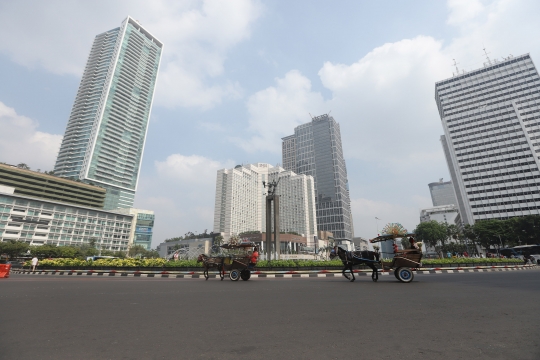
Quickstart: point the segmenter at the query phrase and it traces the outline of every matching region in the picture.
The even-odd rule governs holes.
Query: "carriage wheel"
[[[240,275],[242,280],[245,281],[249,280],[251,275],[250,271],[249,269],[245,269],[241,271]]]
[[[240,278],[240,271],[236,269],[234,269],[230,271],[229,276],[232,281],[238,281]]]
[[[412,281],[414,277],[414,275],[412,271],[408,268],[407,268],[403,267],[405,268],[400,268],[397,270],[397,277],[401,282],[408,283]]]
[[[372,273],[372,280],[373,282],[377,282],[378,280],[378,271],[376,271]]]

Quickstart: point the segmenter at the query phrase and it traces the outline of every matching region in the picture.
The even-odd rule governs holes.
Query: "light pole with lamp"
[[[377,217],[375,217],[376,221],[377,232],[377,236],[381,235],[379,234],[378,225],[378,221],[380,220],[382,220]]]

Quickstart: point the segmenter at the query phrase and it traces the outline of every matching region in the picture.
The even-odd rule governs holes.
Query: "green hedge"
[[[167,261],[161,258],[151,259],[135,259],[131,258],[119,259],[101,259],[94,261],[88,261],[80,259],[62,258],[56,259],[45,259],[40,261],[39,266],[54,267],[116,267],[120,268],[133,267],[138,267],[147,268],[154,267],[177,268],[193,268],[202,267],[202,263],[197,263],[196,260],[187,260]],[[270,261],[262,260],[258,262],[258,267],[291,268],[318,267],[330,267],[334,266],[341,267],[342,265],[340,260],[325,261],[307,260],[274,260]],[[480,265],[488,263],[500,263],[501,265],[507,263],[519,263],[522,261],[515,259],[497,259],[475,258],[454,258],[452,259],[426,259],[422,261],[424,266],[442,266],[450,264],[471,264]],[[29,260],[24,266],[30,266]]]

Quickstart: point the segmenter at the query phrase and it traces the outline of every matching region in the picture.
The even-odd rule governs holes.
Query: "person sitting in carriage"
[[[410,248],[413,249],[419,249],[418,244],[417,246],[416,242],[413,237],[411,237],[409,238]]]
[[[255,246],[253,252],[250,257],[250,262],[248,266],[248,268],[252,269],[256,266],[258,259],[259,255],[257,246],[256,248]]]

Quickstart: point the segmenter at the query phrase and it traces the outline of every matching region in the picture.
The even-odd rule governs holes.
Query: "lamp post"
[[[382,220],[377,217],[375,217],[376,221],[377,232],[377,236],[379,236],[378,223],[379,220]]]

